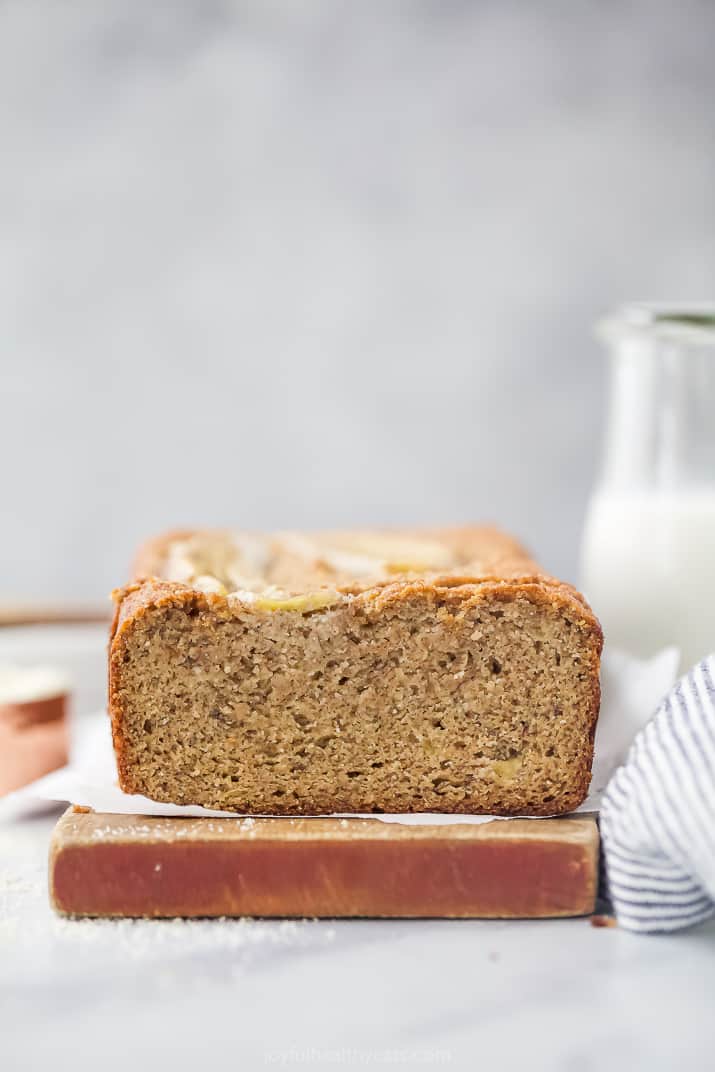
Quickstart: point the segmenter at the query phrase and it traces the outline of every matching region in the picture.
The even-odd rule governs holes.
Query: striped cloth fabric
[[[637,932],[671,932],[697,924],[715,915],[715,655],[702,661],[673,687],[652,720],[635,739],[624,765],[612,776],[602,800],[600,822],[609,892],[620,925]]]

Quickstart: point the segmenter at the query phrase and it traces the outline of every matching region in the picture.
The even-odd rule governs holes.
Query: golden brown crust
[[[456,562],[463,567],[476,562],[483,567],[479,572],[480,577],[492,576],[502,578],[514,575],[535,575],[547,577],[522,545],[514,538],[491,525],[463,526],[396,529],[395,528],[373,529],[367,533],[342,530],[323,530],[300,533],[300,537],[318,557],[334,544],[338,546],[359,536],[384,537],[390,540],[430,540],[443,545],[453,553]],[[134,560],[131,575],[132,581],[152,577],[172,579],[166,572],[171,549],[178,544],[193,541],[230,543],[234,536],[245,536],[251,539],[265,540],[275,556],[285,555],[296,534],[288,532],[268,535],[250,532],[235,533],[228,529],[209,530],[185,528],[171,530],[148,539],[139,547]],[[447,575],[459,575],[461,566],[457,565]],[[474,579],[474,572],[465,570],[462,575]],[[305,570],[307,560],[302,563]]]
[[[130,573],[132,580],[156,576],[160,576],[166,559],[169,547],[177,541],[189,539],[202,531],[194,528],[170,530],[147,539],[140,545],[135,554]]]
[[[408,539],[430,539],[444,544],[452,549],[459,564],[448,570],[431,570],[426,580],[435,587],[442,588],[484,583],[541,585],[562,592],[563,598],[578,601],[598,630],[600,626],[583,596],[575,587],[550,575],[541,569],[522,545],[514,538],[491,525],[465,526],[375,530],[389,537],[404,537]],[[231,538],[231,530],[176,529],[146,540],[136,554],[131,576],[133,583],[149,580],[160,580],[171,583],[172,579],[164,574],[170,548],[179,542],[200,538]],[[338,590],[356,594],[389,586],[396,581],[396,577],[366,583],[353,579],[336,586]],[[352,535],[337,530],[316,532],[313,536],[323,542]],[[476,572],[472,567],[478,564],[486,567]],[[414,579],[409,573],[404,579]]]

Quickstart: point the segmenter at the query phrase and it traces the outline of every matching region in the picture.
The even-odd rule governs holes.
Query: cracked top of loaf
[[[561,590],[571,598],[582,599],[575,590],[543,572],[516,540],[494,528],[485,526],[411,530],[407,529],[260,533],[237,530],[185,530],[166,534],[144,544],[134,565],[134,580],[152,578],[227,597],[260,609],[316,610],[361,593],[400,581],[422,581],[434,587],[450,587],[494,581],[538,583]]]

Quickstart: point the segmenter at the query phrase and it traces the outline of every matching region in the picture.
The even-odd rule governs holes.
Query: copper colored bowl
[[[0,796],[13,791],[66,764],[69,751],[68,694],[64,693],[54,696],[33,700],[0,704]]]

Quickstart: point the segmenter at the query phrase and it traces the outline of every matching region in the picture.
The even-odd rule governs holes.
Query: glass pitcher
[[[602,472],[588,509],[582,547],[582,587],[602,623],[607,642],[644,657],[672,644],[680,648],[683,670],[715,649],[715,307],[682,309],[643,305],[629,306],[599,325],[599,333],[609,347],[611,362],[610,400]]]

